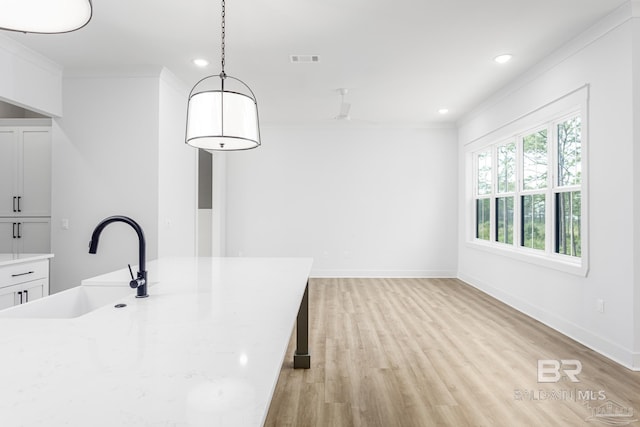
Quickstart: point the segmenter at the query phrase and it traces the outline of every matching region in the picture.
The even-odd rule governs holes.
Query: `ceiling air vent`
[[[292,55],[291,54],[290,59],[292,63],[315,63],[319,62],[319,56],[317,55]]]

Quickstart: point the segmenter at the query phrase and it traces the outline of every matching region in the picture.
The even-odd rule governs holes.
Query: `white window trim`
[[[466,245],[471,248],[483,250],[503,256],[581,276],[587,276],[589,269],[589,186],[588,181],[589,113],[588,109],[589,87],[585,85],[531,112],[524,115],[465,145],[466,205]],[[547,178],[545,213],[545,251],[520,246],[521,233],[520,228],[520,196],[531,192],[522,190],[522,165],[516,165],[516,193],[497,193],[497,168],[495,164],[497,147],[515,140],[517,161],[521,162],[522,136],[531,131],[545,126],[549,128],[548,142],[552,147],[548,150],[550,167]],[[496,197],[514,196],[514,245],[495,241],[496,213],[495,202],[490,203],[491,226],[489,241],[476,238],[476,199],[487,195],[477,196],[476,179],[477,175],[476,164],[476,155],[488,149],[492,152],[492,191],[489,197],[494,201]],[[581,185],[572,187],[557,187],[556,182],[557,138],[555,126],[560,122],[576,114],[580,114],[582,127],[581,138]],[[555,252],[555,194],[559,191],[571,191],[581,191],[581,257],[559,254]]]

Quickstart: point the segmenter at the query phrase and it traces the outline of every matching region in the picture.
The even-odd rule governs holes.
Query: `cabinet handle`
[[[13,196],[13,212],[17,212],[16,207],[16,201],[17,197],[15,196]]]
[[[16,224],[14,221],[12,230],[13,234],[13,237],[15,240],[16,236]]]
[[[18,196],[17,199],[17,212],[21,212],[20,204],[21,198],[21,196]]]
[[[20,229],[21,223],[17,223],[17,238],[21,238],[22,237],[21,235],[21,231]]]
[[[19,291],[18,293],[20,300],[19,299],[19,304],[22,304],[23,302],[23,298],[22,291]]]
[[[28,290],[24,290],[25,302],[29,302],[28,294]]]
[[[35,273],[33,272],[35,271],[29,271],[27,272],[15,274],[12,274],[12,277],[17,277],[26,275],[31,274]]]

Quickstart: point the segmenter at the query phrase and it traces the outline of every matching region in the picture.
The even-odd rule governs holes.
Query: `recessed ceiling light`
[[[512,55],[510,54],[502,54],[500,55],[495,57],[494,60],[496,62],[500,64],[503,64],[508,62],[512,59]]]
[[[450,111],[446,108],[442,108],[438,110],[438,114],[439,113],[443,115],[448,113]]]
[[[196,59],[194,59],[193,62],[196,66],[201,67],[206,67],[209,63],[206,59],[198,58]]]

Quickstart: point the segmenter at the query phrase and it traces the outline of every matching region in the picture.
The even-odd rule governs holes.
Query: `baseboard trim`
[[[495,288],[471,276],[464,274],[458,274],[458,279],[494,298],[508,305],[518,311],[538,321],[619,364],[633,371],[640,371],[640,353],[634,352],[609,341],[563,318]]]
[[[333,270],[313,269],[311,272],[311,278],[457,278],[456,272],[451,270]]]

